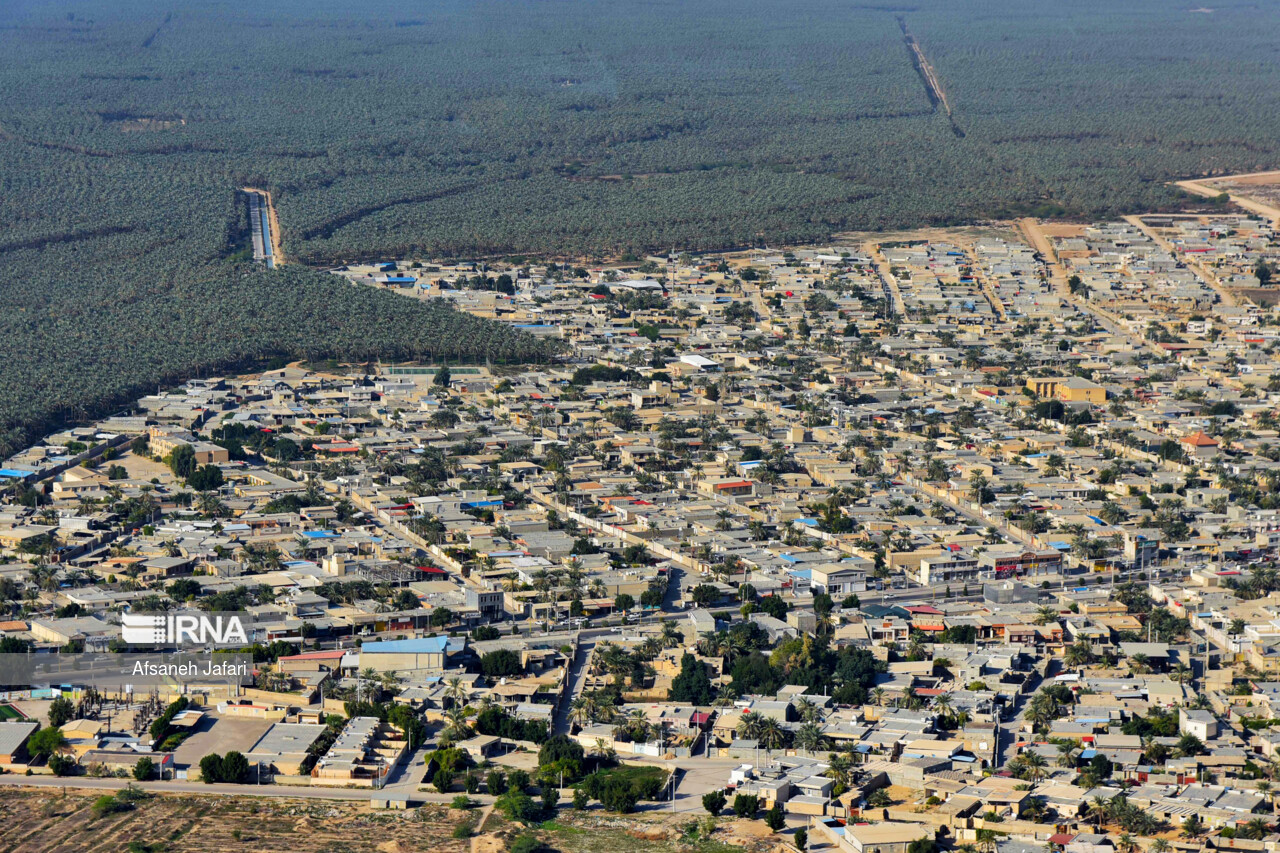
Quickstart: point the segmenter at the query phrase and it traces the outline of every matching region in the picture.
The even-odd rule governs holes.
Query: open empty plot
[[[343,850],[353,853],[417,853],[422,850],[461,853],[469,849],[469,841],[451,839],[453,826],[461,819],[461,813],[436,805],[410,812],[373,813],[367,806],[347,803],[194,796],[156,796],[140,802],[131,810],[96,818],[91,808],[99,793],[71,789],[66,796],[54,792],[7,789],[0,793],[0,826],[6,827],[0,853],[75,853],[126,849],[133,841],[150,849],[179,850],[189,853],[225,853],[229,850],[287,850],[291,853],[318,853]]]

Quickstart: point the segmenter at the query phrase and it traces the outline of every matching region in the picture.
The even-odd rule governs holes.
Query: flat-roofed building
[[[249,761],[273,773],[288,775],[300,775],[309,750],[327,727],[319,724],[279,722],[268,729],[246,755]]]

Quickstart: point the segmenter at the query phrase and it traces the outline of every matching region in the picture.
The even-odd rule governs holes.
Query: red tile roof
[[[1202,431],[1199,431],[1182,439],[1182,442],[1197,447],[1216,447],[1219,443],[1214,439],[1206,434]]]

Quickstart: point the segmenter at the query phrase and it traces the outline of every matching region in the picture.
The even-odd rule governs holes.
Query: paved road
[[[427,768],[427,755],[436,748],[432,743],[430,751],[425,745],[417,748],[406,760],[401,762],[391,773],[384,788],[386,792],[402,794],[414,794],[423,783]]]
[[[595,645],[594,639],[580,642],[568,675],[569,682],[569,690],[562,694],[562,699],[555,711],[552,728],[554,734],[569,734],[571,725],[570,714],[573,702],[581,694],[588,671],[588,663]]]
[[[442,794],[430,792],[419,792],[402,785],[382,790],[290,786],[270,784],[259,785],[247,784],[210,784],[177,780],[161,782],[156,781],[140,783],[125,779],[80,777],[60,778],[49,776],[35,776],[29,777],[7,774],[0,777],[0,786],[64,788],[78,790],[110,791],[123,789],[129,783],[149,791],[172,794],[198,794],[228,796],[251,796],[332,800],[365,801],[391,793],[410,793],[414,800],[430,802],[449,803],[456,797],[456,793]],[[471,798],[483,804],[491,803],[494,799],[484,794],[472,794]]]

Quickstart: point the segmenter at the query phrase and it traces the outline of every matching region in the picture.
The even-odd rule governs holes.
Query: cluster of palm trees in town
[[[1118,794],[1109,798],[1102,796],[1095,796],[1088,805],[1086,814],[1100,832],[1103,824],[1114,824],[1124,831],[1120,838],[1120,850],[1132,850],[1133,846],[1129,840],[1129,832],[1141,835],[1151,835],[1164,828],[1164,822],[1153,814],[1131,803],[1125,795]]]
[[[455,676],[447,679],[443,698],[449,704],[444,712],[445,728],[442,732],[442,739],[447,742],[455,742],[467,739],[473,733],[470,721],[473,710],[469,704],[470,691],[467,683],[460,677]]]
[[[793,706],[800,718],[800,724],[791,732],[776,719],[763,714],[744,711],[734,731],[738,737],[756,741],[767,750],[779,749],[789,744],[799,750],[815,753],[829,749],[832,741],[823,733],[823,715],[820,707],[806,697],[800,697]]]
[[[697,651],[705,657],[712,657],[721,658],[726,668],[730,667],[737,660],[751,653],[755,648],[750,638],[744,632],[720,630],[701,634],[697,643]]]
[[[1034,784],[1044,779],[1048,774],[1049,762],[1043,755],[1034,751],[1027,751],[1018,754],[1009,763],[1008,768],[1015,778],[1026,780]]]
[[[580,727],[593,723],[616,722],[621,698],[619,681],[629,675],[634,675],[638,669],[647,677],[651,670],[650,663],[665,650],[677,647],[683,642],[683,635],[673,620],[662,620],[659,635],[648,637],[630,651],[612,642],[604,641],[598,644],[593,651],[590,663],[590,671],[597,676],[611,675],[615,682],[614,689],[585,690],[574,699],[570,707],[570,721]],[[624,733],[633,741],[644,742],[651,733],[640,726],[641,719],[630,719]]]
[[[532,574],[530,586],[537,594],[537,599],[542,602],[558,602],[564,600],[581,600],[584,594],[596,598],[602,598],[607,594],[602,580],[595,579],[589,584],[584,584],[586,573],[578,559],[570,557],[564,569],[540,569]],[[517,573],[512,572],[506,575],[503,580],[504,589],[509,592],[517,592],[523,590],[526,585]],[[485,560],[492,561],[492,557]]]
[[[589,724],[613,721],[618,715],[618,702],[619,696],[615,691],[592,690],[583,692],[571,702],[569,717],[571,722],[581,728]]]

